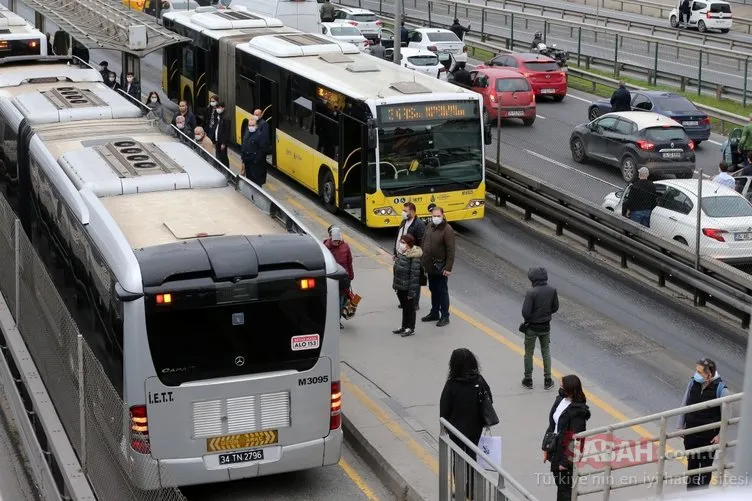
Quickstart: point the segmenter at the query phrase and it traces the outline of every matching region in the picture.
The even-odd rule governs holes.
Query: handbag
[[[478,395],[480,410],[481,420],[483,428],[488,428],[497,424],[500,422],[499,418],[495,410],[490,396],[486,390],[487,386],[482,377],[480,377],[478,387]]]
[[[546,431],[542,441],[541,450],[548,453],[553,453],[556,447],[558,435],[557,433],[550,431]]]
[[[358,305],[361,300],[361,296],[353,292],[350,288],[347,293],[347,297],[344,306],[342,310],[342,317],[346,319],[351,319],[355,314],[357,310]]]

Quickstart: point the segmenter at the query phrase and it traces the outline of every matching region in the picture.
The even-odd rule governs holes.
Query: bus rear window
[[[321,293],[263,301],[212,306],[192,309],[149,308],[146,319],[149,347],[158,377],[163,384],[173,386],[190,381],[260,373],[279,370],[308,370],[317,362],[323,342],[326,312],[326,286]],[[318,335],[318,346],[311,349],[292,349],[292,337],[297,336],[312,336]]]

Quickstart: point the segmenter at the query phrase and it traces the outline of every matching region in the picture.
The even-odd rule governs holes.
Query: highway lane
[[[723,85],[739,89],[743,88],[743,69],[730,59],[711,56],[702,60],[702,82]],[[698,54],[692,49],[676,49],[661,45],[659,49],[658,71],[694,78],[698,76]],[[620,38],[618,52],[618,62],[641,68],[654,68],[654,44],[645,41],[641,34],[635,34],[634,37]],[[602,33],[593,25],[592,29],[582,30],[581,53],[602,60],[613,61],[616,53],[616,41],[614,36]],[[546,43],[555,44],[560,48],[576,53],[578,46],[578,31],[561,26],[550,25]],[[535,31],[544,31],[543,21],[527,21],[516,16],[513,23],[514,39],[519,46],[523,46],[532,39]],[[503,37],[509,37],[512,31],[511,16],[489,12],[484,23],[486,33]],[[427,26],[428,18],[427,0],[415,0],[404,5],[407,18],[422,20]],[[432,23],[448,26],[452,23],[454,13],[447,13],[446,8],[436,9],[431,16]],[[375,12],[379,11],[380,0],[340,0],[343,5],[358,6],[358,4]],[[480,34],[481,20],[479,10],[471,10],[468,16],[463,16],[463,23],[471,23],[476,35]],[[393,16],[394,3],[382,2],[382,9],[385,15]]]

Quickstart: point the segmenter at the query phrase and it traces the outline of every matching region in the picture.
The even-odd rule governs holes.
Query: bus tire
[[[336,189],[333,176],[330,169],[323,167],[319,175],[319,193],[325,207],[330,213],[337,213],[336,200]]]

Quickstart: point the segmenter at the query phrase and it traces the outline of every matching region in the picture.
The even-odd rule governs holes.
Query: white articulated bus
[[[16,137],[19,219],[41,255],[53,247],[63,273],[51,273],[62,296],[75,296],[80,307],[73,314],[125,404],[121,444],[135,485],[145,489],[226,481],[335,464],[339,461],[342,442],[339,371],[339,281],[341,271],[326,248],[266,192],[228,170],[208,163],[185,142],[162,133],[154,121],[146,118],[100,118],[44,124],[32,108],[22,114],[13,98],[1,98],[3,121],[20,121]],[[146,475],[147,468],[165,468],[164,476]]]
[[[0,58],[20,56],[44,56],[48,55],[48,50],[47,39],[44,33],[37,29],[32,25],[28,23],[25,19],[4,6],[0,5]]]

